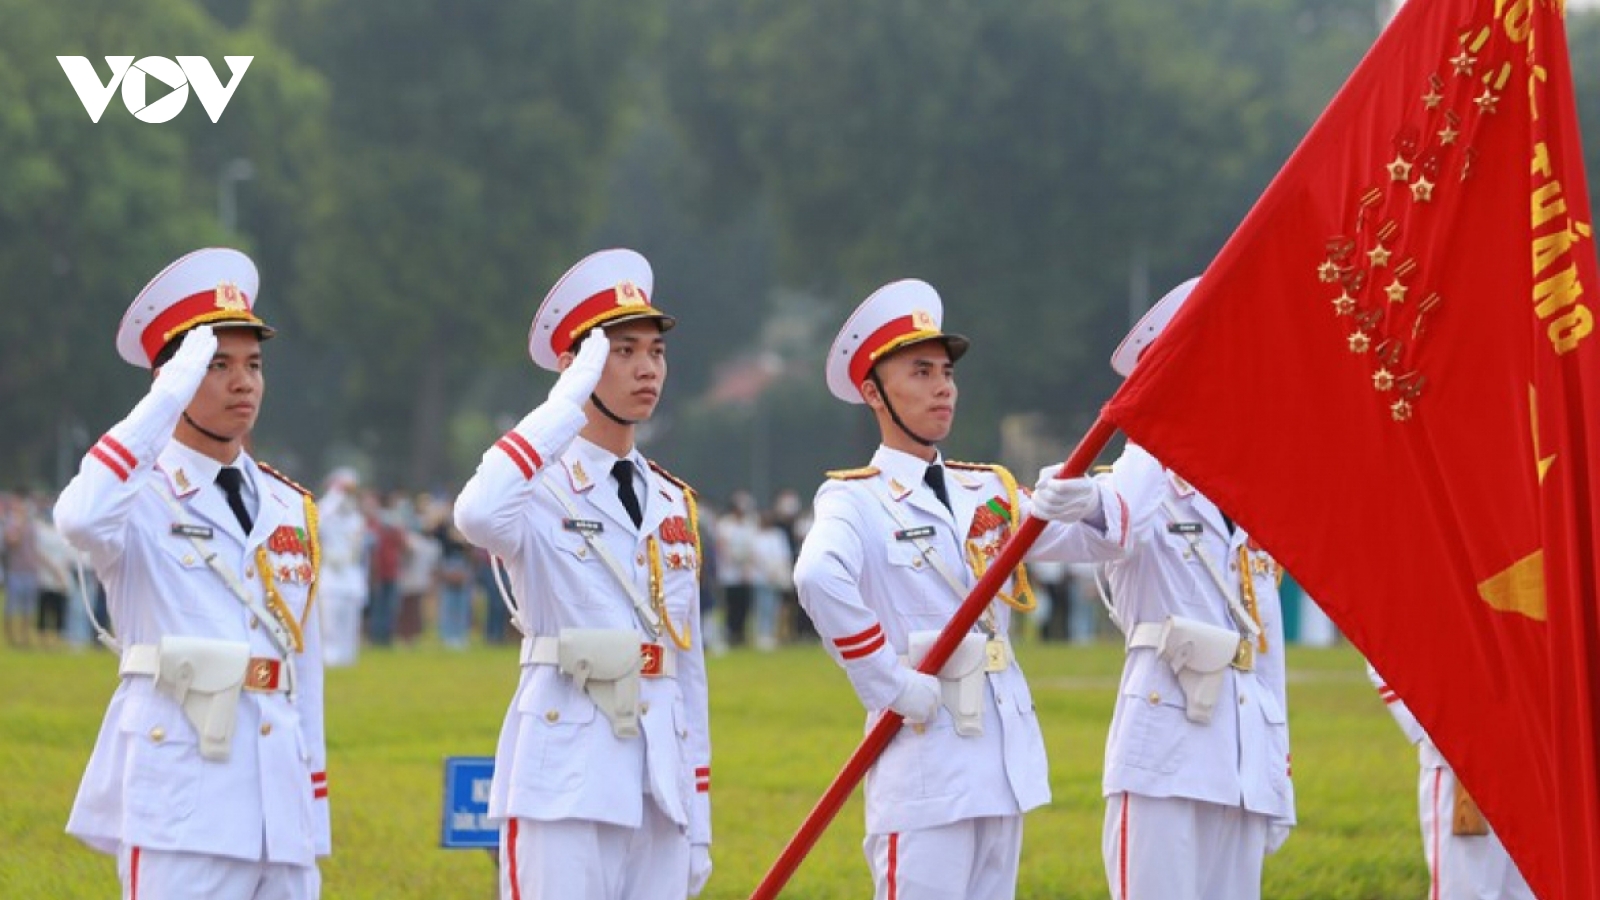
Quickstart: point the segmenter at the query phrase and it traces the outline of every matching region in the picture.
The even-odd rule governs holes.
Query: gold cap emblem
[[[631,281],[622,281],[615,288],[618,306],[643,306],[648,305],[641,290]]]
[[[932,331],[938,331],[938,326],[931,315],[926,310],[918,309],[912,312],[914,327],[919,330]]]
[[[233,311],[244,311],[248,308],[243,294],[235,283],[229,282],[220,282],[215,290],[215,305],[217,309]]]

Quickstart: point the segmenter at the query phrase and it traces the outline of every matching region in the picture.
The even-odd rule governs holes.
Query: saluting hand
[[[212,326],[202,325],[191,330],[182,337],[180,346],[171,359],[160,368],[152,384],[151,391],[162,393],[178,401],[185,406],[192,400],[204,378],[216,353],[219,343]]]
[[[552,399],[563,399],[581,408],[599,383],[610,349],[609,342],[602,327],[596,326],[581,344],[571,363],[560,375],[548,396]]]

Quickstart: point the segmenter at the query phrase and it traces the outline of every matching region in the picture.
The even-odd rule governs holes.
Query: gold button
[[[185,555],[182,560],[183,564],[186,566],[192,565],[194,562],[194,557],[191,555]]]
[[[1241,706],[1246,704],[1247,697],[1242,692],[1239,696],[1239,703]]]
[[[252,617],[249,624],[250,629],[255,630],[259,629],[260,625],[260,621]]]
[[[640,715],[649,713],[650,706],[648,701],[645,701],[640,704]]]
[[[552,709],[545,712],[545,718],[547,722],[554,723],[558,721],[560,717],[559,711]]]
[[[246,570],[246,577],[249,579],[255,579],[255,570],[253,567]]]
[[[260,728],[260,733],[262,736],[266,736],[270,735],[272,731],[272,727],[270,723],[263,723]]]
[[[636,564],[642,566],[645,562],[645,558],[643,554],[638,554],[636,557]]]
[[[151,729],[149,733],[150,740],[155,743],[159,743],[163,741],[165,736],[164,728],[157,726]]]
[[[1153,705],[1159,704],[1160,700],[1160,696],[1158,692],[1151,692],[1148,696],[1148,702]]]
[[[911,726],[911,730],[916,734],[921,735],[925,733],[926,729],[926,725],[922,723],[918,723]]]
[[[581,547],[578,551],[577,556],[580,558],[585,558],[588,552],[587,547]]]
[[[912,564],[913,568],[921,568],[923,563],[921,558],[914,559]]]

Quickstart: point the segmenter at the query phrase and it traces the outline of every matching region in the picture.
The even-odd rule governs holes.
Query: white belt
[[[985,672],[992,673],[1004,671],[1009,668],[1015,658],[1008,638],[1000,637],[987,639],[985,646]],[[909,656],[903,655],[899,657],[901,663],[911,668],[917,668],[911,662]]]
[[[1151,648],[1159,650],[1165,622],[1146,622],[1137,624],[1128,635],[1127,649]],[[1239,671],[1246,672],[1254,671],[1254,646],[1249,638],[1241,637],[1239,647],[1230,666]]]
[[[644,678],[677,677],[677,661],[676,654],[669,652],[664,644],[642,641],[640,645],[641,661],[639,675]],[[559,638],[555,636],[524,637],[521,647],[520,660],[521,665],[559,665]]]
[[[288,690],[288,681],[282,661],[269,657],[250,657],[242,689],[255,692],[279,692]],[[119,676],[140,676],[157,677],[160,667],[159,646],[154,644],[140,644],[125,648],[119,666]]]

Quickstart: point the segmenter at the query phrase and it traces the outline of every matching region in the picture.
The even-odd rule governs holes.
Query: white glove
[[[151,392],[160,392],[179,401],[185,407],[191,402],[204,378],[215,355],[219,343],[212,326],[203,325],[190,330],[182,336],[179,348],[168,362],[161,367],[152,384]]]
[[[571,364],[562,372],[549,394],[550,399],[560,399],[582,408],[600,381],[610,347],[602,327],[595,326],[581,344]]]
[[[910,724],[922,724],[935,717],[941,701],[941,691],[938,679],[932,675],[916,671],[908,671],[908,680],[897,696],[890,704],[890,709],[899,714]]]
[[[695,897],[701,893],[708,881],[713,868],[709,849],[709,845],[697,843],[691,845],[689,881],[689,897]]]
[[[172,437],[182,413],[192,401],[205,377],[219,344],[211,326],[204,325],[191,330],[184,335],[176,353],[157,373],[147,394],[122,421],[110,429],[109,434],[122,444],[142,465],[152,460]]]
[[[1071,524],[1096,515],[1101,511],[1100,491],[1096,483],[1087,477],[1065,478],[1056,478],[1057,467],[1047,466],[1041,472],[1033,493],[1031,514],[1043,520]]]

